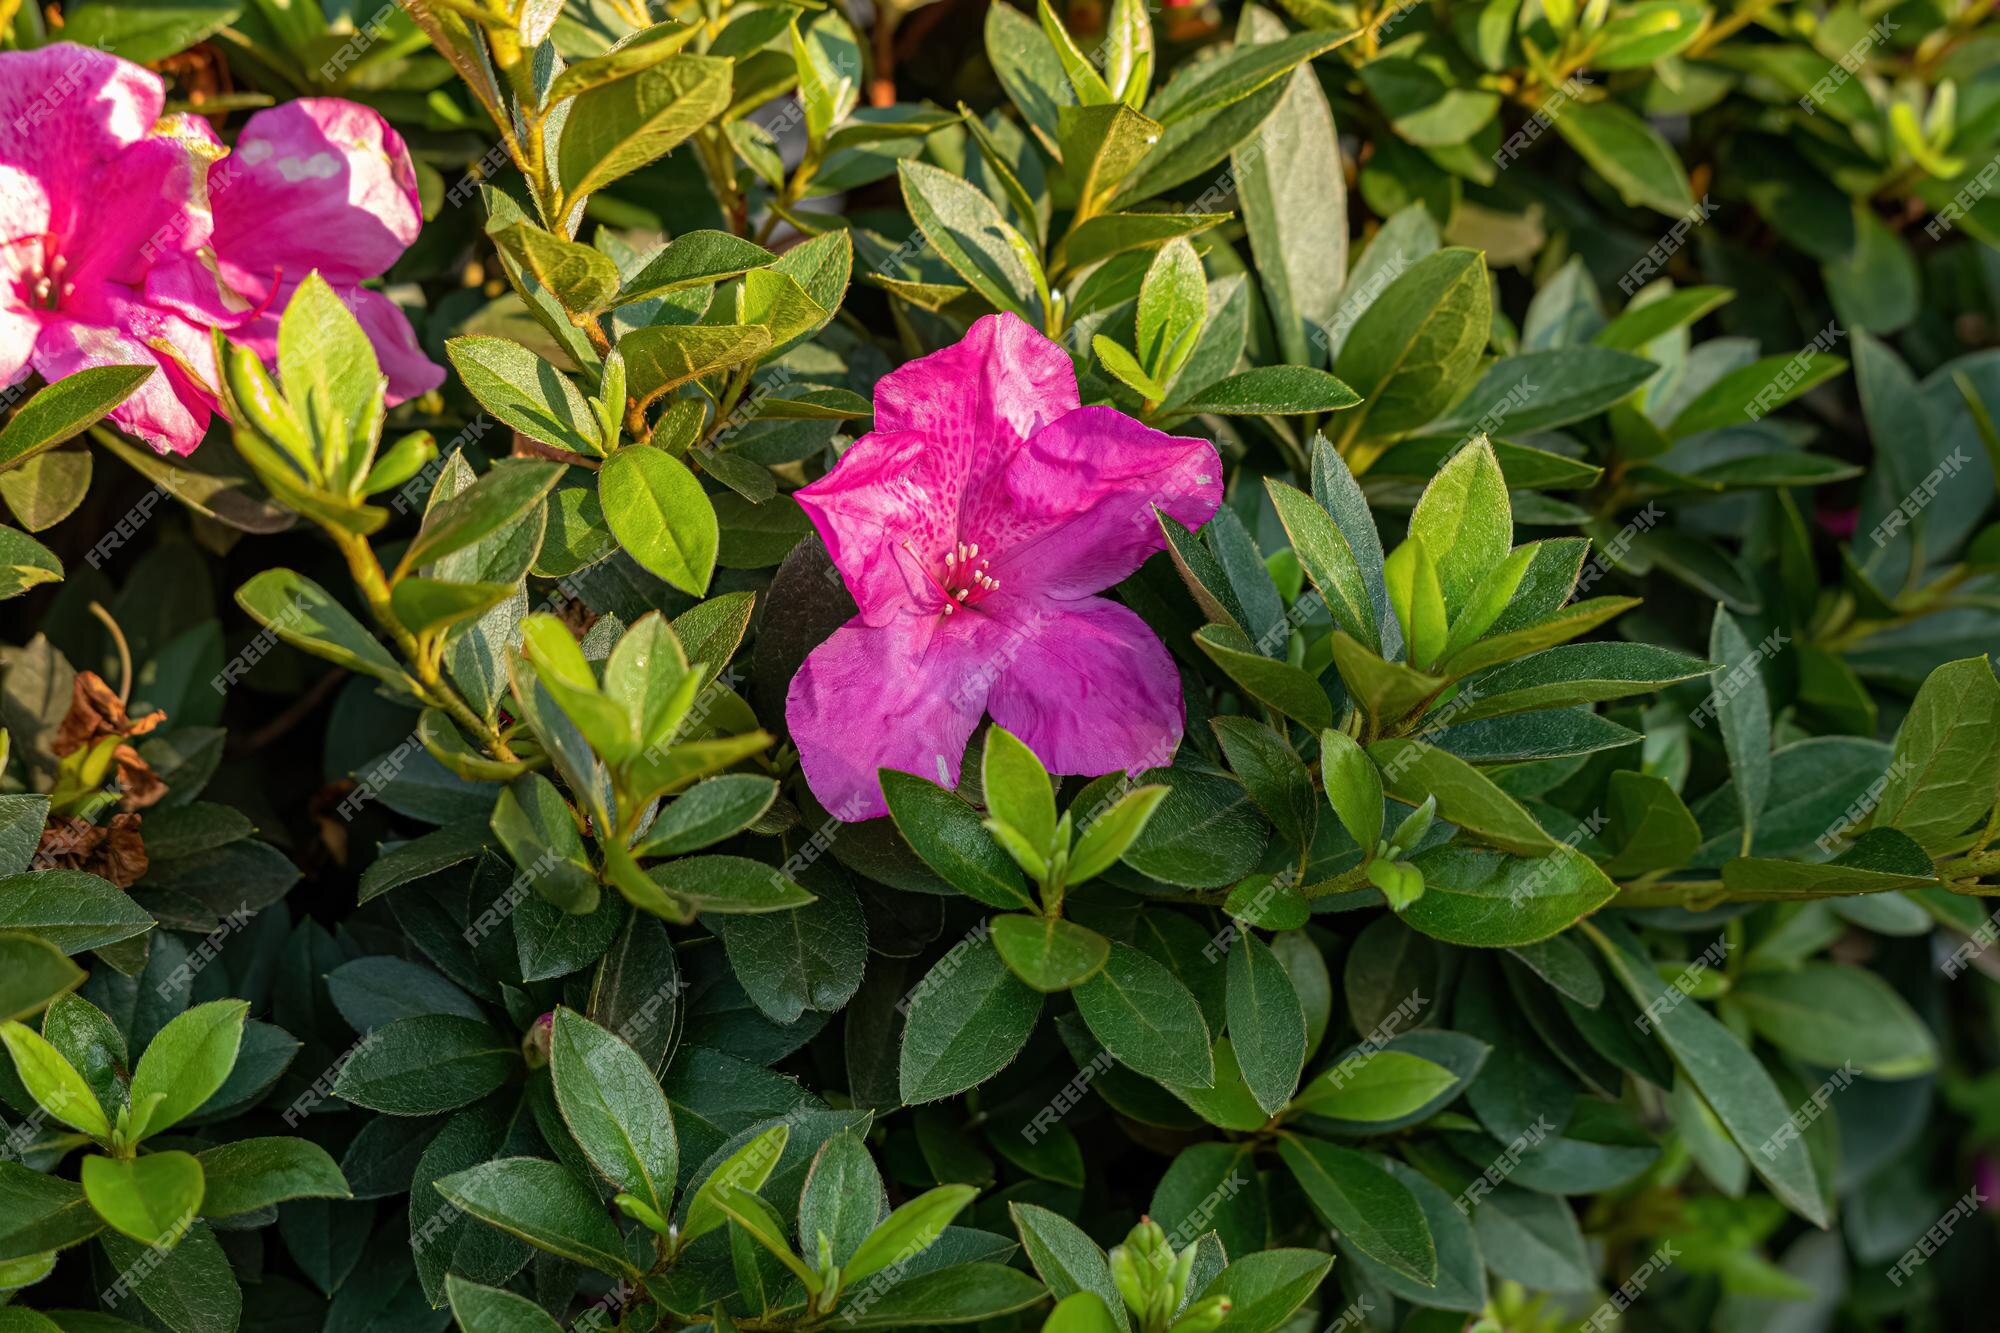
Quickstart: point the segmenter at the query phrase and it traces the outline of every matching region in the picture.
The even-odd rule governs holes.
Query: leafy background
[[[162,461],[95,420],[133,386],[115,371],[13,393],[0,444],[8,613],[0,838],[0,1117],[0,1329],[394,1328],[1019,1326],[1131,1330],[1966,1327],[1988,1322],[1995,1139],[1992,920],[2000,741],[1994,508],[2000,38],[1982,4],[1623,3],[884,6],[879,13],[783,4],[214,4],[0,6],[9,46],[85,41],[150,64],[224,132],[272,100],[335,94],[376,106],[412,145],[428,222],[384,284],[452,378],[381,420],[368,347],[331,293],[309,283],[288,312],[314,351],[274,370],[225,358],[231,416],[190,460]],[[875,379],[1001,309],[1063,339],[1090,400],[1217,442],[1230,474],[1227,506],[1120,587],[1181,664],[1190,729],[1171,768],[1059,785],[1004,731],[975,737],[960,791],[892,776],[892,820],[842,826],[812,802],[783,733],[783,691],[806,652],[850,613],[790,493],[866,429]]]

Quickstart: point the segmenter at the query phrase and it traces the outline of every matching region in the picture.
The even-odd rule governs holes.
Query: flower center
[[[68,266],[65,256],[52,253],[54,238],[51,234],[36,234],[13,238],[0,243],[0,251],[31,243],[39,245],[39,254],[30,259],[27,267],[18,271],[24,285],[29,305],[45,310],[55,310],[73,290],[73,284],[63,280]]]
[[[915,561],[939,599],[941,615],[950,616],[962,607],[975,605],[987,595],[1000,587],[1000,580],[987,572],[989,557],[981,557],[978,543],[959,543],[943,557],[942,568],[937,570],[916,553],[906,539],[902,545]]]

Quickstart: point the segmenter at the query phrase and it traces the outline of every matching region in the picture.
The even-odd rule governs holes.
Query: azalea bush
[[[2000,926],[2000,521],[2000,32],[1979,0],[1861,6],[1692,0],[1201,3],[756,0],[354,4],[0,5],[0,1047],[0,1333],[302,1329],[823,1333],[957,1324],[1052,1333],[1955,1328],[1989,1324],[2000,1152]]]

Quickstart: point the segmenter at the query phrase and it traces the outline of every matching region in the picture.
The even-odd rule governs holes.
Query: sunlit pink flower
[[[331,285],[366,330],[387,378],[391,404],[436,388],[445,375],[442,367],[423,356],[407,319],[387,298],[360,285],[386,271],[417,238],[422,222],[415,172],[401,136],[373,109],[340,99],[300,99],[256,113],[247,121],[232,151],[211,168],[207,185],[214,223],[208,252],[157,267],[147,284],[150,295],[203,323],[225,328],[234,339],[274,362],[279,318],[299,284],[315,270]],[[215,142],[205,122],[191,118],[183,132]]]
[[[164,101],[158,76],[108,54],[69,43],[37,49],[0,53],[0,385],[13,385],[33,371],[52,382],[89,367],[123,364],[158,368],[110,418],[163,453],[187,454],[200,442],[213,408],[214,360],[208,334],[146,293],[147,275],[159,261],[198,249],[209,237],[209,217],[198,204],[202,162],[185,144],[152,133]]]
[[[1166,435],[1108,407],[1081,407],[1072,364],[1062,349],[1013,315],[981,318],[955,346],[905,365],[876,385],[874,431],[854,445],[827,476],[796,492],[858,605],[859,614],[811,653],[788,690],[787,719],[809,786],[828,809],[846,821],[886,814],[877,771],[888,767],[956,786],[964,747],[984,713],[1021,738],[1054,773],[1094,775],[1164,764],[1178,745],[1185,717],[1178,676],[1168,651],[1134,612],[1096,594],[1124,579],[1163,544],[1153,507],[1194,528],[1211,518],[1223,495],[1218,456],[1208,441]]]

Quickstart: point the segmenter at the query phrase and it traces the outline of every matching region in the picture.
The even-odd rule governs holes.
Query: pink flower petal
[[[385,272],[416,238],[422,222],[414,170],[402,138],[372,109],[340,99],[300,99],[256,113],[247,123],[232,153],[211,170],[210,185],[215,217],[215,249],[233,283],[242,291],[252,280],[268,285],[280,271],[289,283],[316,269],[334,285],[353,284]]]
[[[887,768],[913,773],[952,788],[958,784],[963,751],[984,710],[997,646],[993,620],[969,615],[908,615],[875,627],[851,620],[809,655],[788,689],[786,719],[812,793],[836,817],[847,823],[887,814],[877,770]]]
[[[439,387],[445,377],[445,368],[425,357],[406,316],[393,302],[379,293],[365,289],[341,292],[372,344],[382,371],[388,378],[387,401],[391,406]]]
[[[1126,578],[1165,544],[1154,511],[1156,506],[1190,528],[1198,528],[1214,515],[1224,496],[1220,462],[1215,446],[1203,439],[1167,435],[1108,407],[1083,407],[1038,432],[1007,463],[978,513],[969,506],[962,526],[992,557],[992,572],[1008,584],[1062,598],[1098,592]]]
[[[117,310],[118,325],[90,324],[62,317],[45,323],[32,360],[36,371],[52,382],[86,368],[115,365],[154,365],[160,368],[109,416],[114,424],[146,441],[157,453],[185,456],[200,444],[212,414],[212,402],[170,356],[154,351],[149,342],[157,338],[201,372],[213,377],[212,353],[200,360],[208,344],[201,332],[177,317],[132,304]]]
[[[145,138],[162,112],[164,92],[160,77],[137,65],[101,51],[71,43],[60,43],[34,50],[0,52],[0,164],[18,167],[42,180],[52,196],[55,230],[67,237],[79,222],[93,221],[109,201],[93,193],[94,181],[124,150]]]
[[[936,566],[958,541],[957,516],[967,478],[963,460],[919,433],[877,431],[855,443],[827,475],[794,493],[796,499],[815,525],[867,624],[878,625],[916,610],[935,610],[938,602],[921,570]]]
[[[62,278],[81,294],[103,283],[141,285],[155,264],[194,251],[209,241],[210,215],[195,199],[204,167],[181,142],[156,137],[126,149],[98,175],[96,183],[103,204],[61,247],[67,266]]]
[[[1182,735],[1185,715],[1179,676],[1167,649],[1138,615],[1122,605],[1100,597],[1012,605],[1007,624],[1018,637],[1006,646],[1003,663],[986,703],[994,721],[1025,742],[1053,773],[1094,776],[1117,771],[1135,772],[1169,763]]]
[[[875,425],[878,430],[919,432],[972,469],[993,464],[1038,429],[1080,404],[1073,365],[1063,349],[1013,314],[1003,313],[977,319],[959,343],[908,363],[878,380],[874,393]]]

